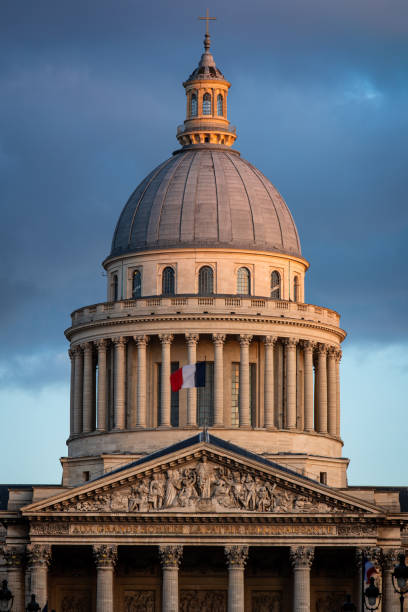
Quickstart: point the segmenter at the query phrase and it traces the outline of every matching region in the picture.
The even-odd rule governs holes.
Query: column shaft
[[[173,336],[169,334],[160,334],[159,337],[162,343],[162,353],[161,378],[160,427],[171,427],[171,388],[170,384],[171,364],[171,353],[170,349]]]
[[[121,430],[125,429],[125,373],[126,349],[125,347],[127,339],[123,337],[113,339],[115,347],[115,378],[114,401],[114,429]]]
[[[318,352],[318,424],[318,431],[321,433],[327,433],[327,350],[325,345],[320,345]]]
[[[6,564],[7,574],[8,588],[14,596],[13,609],[12,607],[13,612],[25,612],[25,583],[23,566],[24,554],[23,549],[10,546],[4,546],[3,551],[3,556]]]
[[[305,431],[313,431],[314,427],[314,402],[313,393],[314,383],[313,360],[313,345],[309,340],[304,343],[304,412],[305,418],[304,427]]]
[[[83,421],[82,428],[83,432],[88,432],[92,431],[93,419],[93,399],[94,395],[93,388],[93,348],[91,343],[88,342],[83,345],[84,357],[84,365],[83,370],[84,374],[83,383]]]
[[[328,404],[327,408],[328,418],[328,431],[331,436],[336,436],[337,424],[337,393],[336,374],[335,353],[335,349],[330,348],[328,352],[327,383],[328,387],[327,398]]]
[[[83,389],[83,352],[81,347],[79,346],[74,348],[75,354],[75,368],[74,403],[74,433],[77,434],[81,433],[82,429],[82,411]]]
[[[342,354],[342,350],[338,350],[336,356],[336,434],[340,439],[341,433],[341,418],[340,397],[340,363]]]
[[[149,339],[148,336],[142,335],[136,337],[138,358],[137,367],[137,412],[136,425],[139,427],[145,428],[147,415],[146,414],[146,352],[147,343]]]
[[[39,604],[42,610],[47,602],[48,598],[48,567],[45,565],[33,565],[31,569],[31,593],[35,594],[37,603]]]
[[[75,398],[75,353],[71,348],[68,352],[70,359],[71,366],[70,389],[70,436],[72,436],[74,432],[74,420]]]
[[[197,392],[196,388],[187,389],[187,426],[193,427],[197,427]],[[197,343],[199,339],[199,335],[190,333],[185,335],[187,343],[187,358],[188,364],[192,364],[196,363],[196,353]]]
[[[383,577],[382,590],[383,594],[382,599],[382,612],[396,612],[399,608],[399,596],[395,591],[392,580],[392,574],[395,566],[399,562],[398,555],[402,553],[402,551],[398,549],[385,549],[383,552]]]
[[[97,429],[103,431],[107,429],[107,351],[107,344],[106,340],[102,339],[95,342],[98,350],[98,380],[97,387],[98,385],[97,402]]]
[[[179,608],[178,576],[180,563],[182,554],[182,546],[159,546],[159,554],[163,572],[162,595],[162,612],[178,612]]]
[[[264,427],[268,429],[276,429],[275,421],[274,406],[275,402],[274,365],[274,350],[277,338],[267,336],[264,341],[265,347],[265,358],[264,381]]]
[[[296,352],[297,340],[290,338],[286,340],[286,361],[287,365],[286,384],[286,404],[287,408],[286,421],[286,428],[291,430],[295,429],[297,424],[296,421]]]
[[[240,427],[244,427],[249,428],[251,425],[250,402],[250,390],[249,367],[249,345],[253,336],[247,335],[240,335],[240,369],[239,392],[239,417]]]
[[[224,425],[224,379],[223,375],[224,371],[223,348],[226,336],[223,334],[213,334],[214,350],[214,372],[215,376],[214,387],[214,425],[219,427]]]
[[[248,555],[248,546],[238,546],[234,545],[225,547],[225,552],[228,564],[228,612],[245,612],[245,602],[244,579],[245,566]]]
[[[314,548],[310,547],[299,546],[299,547],[291,547],[290,555],[293,568],[294,577],[293,608],[293,612],[310,612],[310,570],[314,555]]]
[[[117,560],[117,546],[113,545],[94,545],[93,548],[94,557],[97,570],[97,582],[96,605],[97,612],[114,612],[114,601],[113,597],[114,591],[113,585],[114,575],[114,567]]]

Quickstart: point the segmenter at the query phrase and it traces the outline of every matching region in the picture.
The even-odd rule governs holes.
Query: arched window
[[[190,107],[190,115],[193,117],[197,116],[198,108],[197,98],[197,94],[195,93],[194,92],[191,96]]]
[[[242,267],[238,269],[237,280],[237,293],[243,295],[250,295],[250,272],[247,267]]]
[[[113,277],[113,301],[117,301],[118,299],[118,276],[116,273]]]
[[[135,270],[133,274],[132,285],[132,296],[135,300],[135,298],[140,298],[141,296],[141,288],[142,290],[141,281],[141,273],[139,270]]]
[[[211,115],[211,96],[209,93],[205,93],[203,97],[203,115]]]
[[[295,303],[296,302],[298,302],[300,298],[299,293],[299,278],[300,277],[296,276],[294,278],[294,289],[293,294]]]
[[[162,277],[162,295],[174,295],[175,291],[175,273],[172,267],[168,266],[163,270]]]
[[[213,269],[209,266],[204,266],[200,268],[199,272],[198,287],[198,291],[199,295],[209,295],[213,293]]]
[[[278,272],[274,270],[271,274],[271,298],[276,299],[281,299],[281,280],[279,272]]]
[[[217,115],[222,116],[223,116],[223,97],[220,93],[217,97]]]

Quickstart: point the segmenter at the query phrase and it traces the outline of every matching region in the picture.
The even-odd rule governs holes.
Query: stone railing
[[[224,132],[229,133],[236,134],[236,126],[226,126],[213,124],[209,125],[205,124],[199,124],[192,126],[181,125],[177,126],[177,136],[187,132],[195,132],[199,131],[210,132]]]
[[[101,303],[76,310],[71,314],[73,326],[109,318],[121,318],[129,316],[139,316],[169,314],[211,314],[236,315],[271,316],[313,321],[339,326],[340,315],[333,310],[318,306],[268,298],[244,296],[198,296],[180,296],[166,297],[160,296]]]

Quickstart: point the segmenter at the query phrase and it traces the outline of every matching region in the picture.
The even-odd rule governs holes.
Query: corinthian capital
[[[81,348],[83,349],[84,353],[92,353],[93,347],[92,342],[85,342],[81,344]]]
[[[240,343],[241,347],[248,347],[252,340],[252,335],[245,334],[241,334],[239,337],[240,339]]]
[[[183,550],[183,546],[170,546],[161,545],[159,548],[159,555],[162,568],[178,568],[181,561]]]
[[[196,345],[198,343],[199,339],[199,334],[195,333],[186,333],[185,336],[187,343],[188,344],[192,345]]]
[[[75,355],[75,351],[74,350],[70,348],[68,351],[68,354],[71,361],[73,360]]]
[[[118,337],[112,338],[112,341],[117,347],[122,346],[124,347],[126,344],[128,340],[128,338],[126,337],[120,336],[122,337]]]
[[[328,346],[326,344],[320,343],[318,345],[317,351],[319,355],[326,355],[328,350]]]
[[[386,570],[393,570],[399,559],[400,554],[405,558],[403,551],[399,548],[395,549],[384,549],[383,554],[383,568]]]
[[[312,353],[316,345],[316,342],[309,340],[302,340],[301,343],[302,346],[304,351]]]
[[[215,345],[223,345],[225,341],[226,337],[226,335],[225,334],[217,333],[213,333],[212,335],[212,339]]]
[[[230,546],[226,546],[224,549],[227,559],[228,565],[230,567],[244,568],[247,560],[249,548],[248,546],[243,546],[234,545]]]
[[[175,337],[171,334],[163,333],[165,334],[159,334],[159,338],[163,345],[164,344],[171,344],[174,338]]]
[[[116,545],[109,545],[104,544],[100,545],[93,545],[93,554],[95,563],[97,567],[114,567],[116,563],[118,554],[118,549]]]
[[[381,567],[383,560],[383,550],[379,547],[368,547],[362,549],[365,556],[367,560],[371,561],[378,571],[380,572]]]
[[[277,337],[273,336],[265,336],[264,338],[264,342],[265,346],[270,347],[274,347],[277,341]]]
[[[27,547],[28,560],[30,566],[37,566],[48,567],[51,561],[51,545],[44,544],[28,544]]]
[[[11,546],[7,545],[2,547],[2,553],[5,560],[6,566],[9,568],[17,569],[22,567],[24,559],[24,552],[23,548],[19,547]]]
[[[342,351],[341,349],[337,349],[335,353],[335,358],[336,362],[340,363],[342,356]]]
[[[294,569],[303,568],[310,568],[312,564],[314,556],[314,547],[298,546],[300,547],[291,547],[290,552],[290,558],[292,565]]]
[[[296,338],[286,338],[284,342],[288,349],[294,349],[297,347],[299,340]]]
[[[95,341],[95,345],[98,351],[102,351],[106,350],[107,346],[107,340],[103,338],[102,338]]]
[[[138,346],[142,347],[147,345],[149,341],[149,336],[147,335],[138,335],[133,337],[134,339],[134,340]]]

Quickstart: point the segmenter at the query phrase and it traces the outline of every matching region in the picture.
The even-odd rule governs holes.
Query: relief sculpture
[[[252,608],[252,612],[281,612],[282,608],[281,605],[281,601],[282,601],[280,592],[266,591],[253,591],[251,596]]]
[[[82,595],[70,595],[64,596],[61,602],[61,612],[89,612],[91,607],[91,603],[90,596],[86,594]]]
[[[183,467],[169,469],[165,472],[142,478],[134,485],[114,492],[96,496],[95,498],[74,503],[68,507],[68,511],[113,512],[141,512],[182,510],[192,512],[254,511],[272,513],[325,513],[333,511],[332,507],[321,501],[285,489],[270,480],[251,474],[210,463],[205,456],[195,464],[189,464]]]
[[[155,612],[156,608],[155,603],[155,591],[132,591],[130,592],[126,592],[124,602],[124,608],[125,612]]]
[[[180,594],[180,612],[226,612],[227,608],[227,592],[222,590],[182,590]]]

